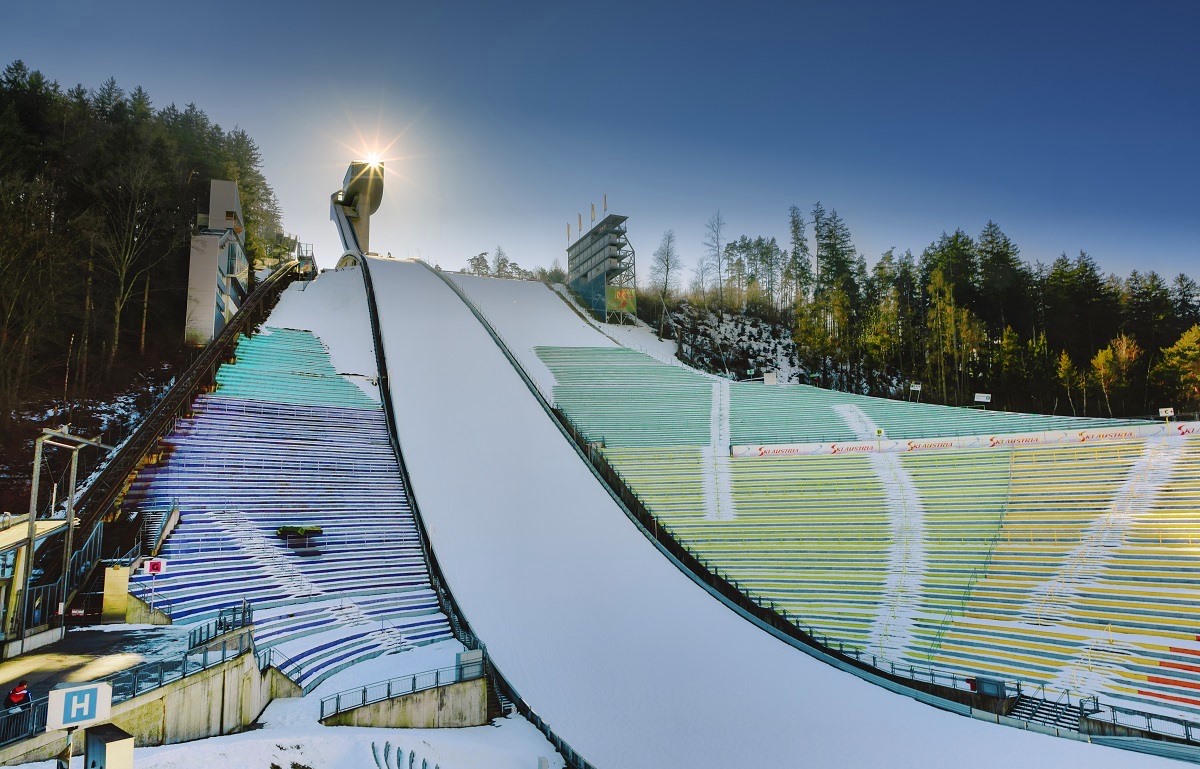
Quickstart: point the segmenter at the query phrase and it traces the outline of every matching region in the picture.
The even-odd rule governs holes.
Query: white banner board
[[[60,684],[49,691],[47,710],[47,731],[76,727],[109,720],[111,712],[112,686],[108,683],[100,682]]]
[[[886,439],[870,441],[742,445],[731,446],[731,457],[759,457],[914,452],[937,450],[950,450],[1024,447],[1076,443],[1090,443],[1142,439],[1153,437],[1183,437],[1200,435],[1200,422],[1179,422],[1169,424],[1155,423],[1080,430],[1034,432],[920,439]]]

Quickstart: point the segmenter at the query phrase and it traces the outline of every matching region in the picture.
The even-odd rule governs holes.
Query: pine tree
[[[1195,280],[1181,272],[1173,281],[1171,291],[1172,312],[1181,329],[1187,329],[1194,325],[1200,323],[1200,289]]]
[[[926,248],[921,257],[921,273],[924,278],[923,282],[928,285],[934,272],[940,271],[943,279],[952,289],[957,304],[975,312],[979,306],[977,281],[978,271],[978,262],[975,243],[962,229],[956,229],[953,234],[943,233],[939,239]]]
[[[1012,326],[1021,336],[1028,337],[1033,334],[1034,319],[1029,300],[1031,277],[1025,265],[1020,261],[1018,248],[1000,229],[995,222],[989,221],[981,232],[977,243],[979,300],[978,313],[987,325],[990,336],[998,336],[1005,327]]]
[[[489,252],[482,252],[469,258],[467,264],[469,273],[485,277],[491,274],[489,263]]]
[[[502,247],[498,245],[494,252],[491,271],[494,277],[503,278],[507,278],[511,277],[511,265],[507,256]]]
[[[792,205],[789,210],[790,248],[787,261],[787,272],[794,295],[788,298],[793,305],[808,299],[813,283],[812,258],[807,238],[805,218],[798,206]]]

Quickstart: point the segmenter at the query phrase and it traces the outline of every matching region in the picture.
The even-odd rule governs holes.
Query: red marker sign
[[[146,560],[144,564],[145,573],[152,575],[160,575],[165,573],[167,563],[165,559],[157,558]]]

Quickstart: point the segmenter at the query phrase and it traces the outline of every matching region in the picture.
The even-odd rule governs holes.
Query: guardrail
[[[214,639],[228,633],[248,627],[253,624],[253,610],[250,602],[244,601],[242,605],[218,610],[217,618],[209,622],[191,629],[188,638],[188,648],[192,649],[207,644]]]
[[[273,666],[292,681],[299,683],[304,667],[298,662],[293,660],[273,646],[255,652],[257,665],[260,671],[264,671],[269,667]]]
[[[156,592],[152,582],[148,584],[139,584],[131,582],[128,588],[130,595],[147,604],[150,609],[159,611],[169,618],[172,616],[173,606],[171,599]]]
[[[1200,723],[1176,717],[1149,713],[1137,710],[1105,704],[1092,697],[1095,709],[1093,712],[1086,714],[1086,719],[1173,738],[1191,744],[1200,744]]]
[[[235,645],[223,644],[219,650],[205,650],[201,652],[189,652],[179,657],[149,662],[97,679],[112,686],[112,703],[116,704],[147,693],[166,685],[224,663],[252,650],[252,641],[245,635],[241,635]],[[0,716],[0,746],[34,736],[46,729],[47,697],[41,697],[16,712],[6,712]]]
[[[455,683],[477,680],[485,676],[487,665],[486,660],[461,664],[394,678],[338,693],[321,699],[320,704],[320,720],[363,706]]]
[[[10,709],[0,716],[0,747],[32,736],[44,730],[47,722],[47,714],[48,698],[43,697],[17,709]]]

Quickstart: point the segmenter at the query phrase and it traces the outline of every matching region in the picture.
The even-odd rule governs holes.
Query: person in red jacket
[[[5,699],[5,707],[10,709],[23,707],[32,701],[32,697],[28,689],[27,681],[21,680],[8,694]]]

